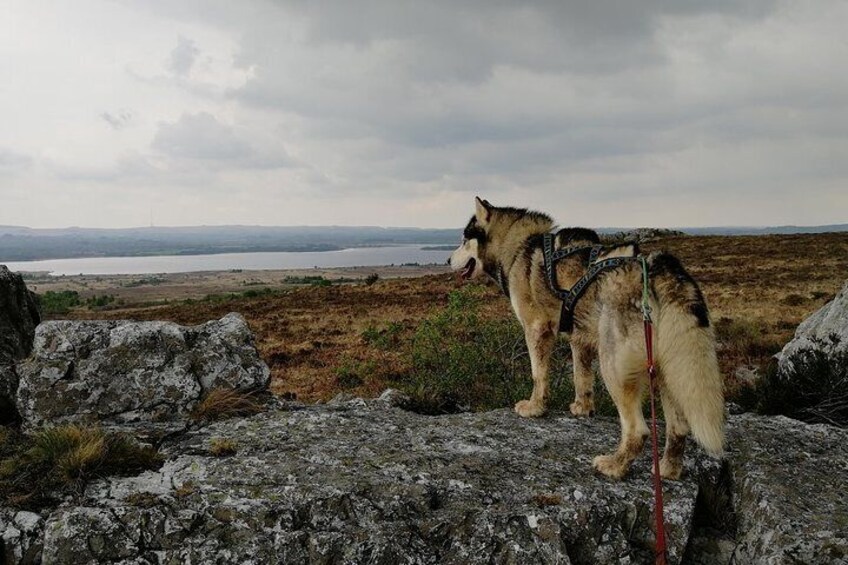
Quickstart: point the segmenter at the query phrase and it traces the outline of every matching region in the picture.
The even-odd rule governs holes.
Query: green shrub
[[[128,288],[144,286],[148,285],[153,286],[159,285],[167,281],[166,279],[161,277],[152,276],[147,278],[135,279],[121,284]]]
[[[346,359],[335,369],[337,386],[343,389],[350,389],[358,387],[365,383],[368,377],[376,372],[376,363],[374,360],[362,361]]]
[[[426,319],[417,328],[411,344],[411,370],[408,379],[398,385],[412,397],[415,409],[425,413],[444,413],[467,407],[477,411],[510,406],[519,400],[528,398],[532,389],[530,363],[522,329],[514,319],[488,319],[480,314],[480,287],[468,286],[450,293],[447,307]],[[551,409],[566,409],[573,398],[571,371],[567,364],[568,348],[564,343],[558,342],[551,359],[549,405]]]
[[[85,301],[86,306],[91,309],[102,309],[106,307],[115,301],[115,297],[112,295],[104,295],[98,296],[96,295],[89,298]]]
[[[384,350],[394,349],[400,346],[400,335],[404,327],[401,323],[395,322],[391,322],[383,328],[379,328],[372,323],[367,326],[365,330],[360,334],[365,342],[379,349]]]
[[[848,426],[848,352],[829,357],[819,350],[808,350],[794,355],[791,367],[783,371],[778,370],[777,362],[770,364],[762,378],[752,387],[748,387],[740,391],[737,400],[744,407],[766,415],[783,415],[809,423],[826,423],[843,427]]]
[[[67,314],[72,308],[81,306],[81,300],[78,292],[69,290],[63,291],[48,291],[41,295],[37,295],[40,307],[45,315],[58,315]]]
[[[241,296],[245,298],[255,298],[274,294],[274,291],[268,287],[264,287],[260,289],[250,289],[241,293]]]
[[[322,276],[318,275],[309,275],[305,276],[286,276],[282,281],[287,284],[302,285],[323,285],[325,281],[330,282]]]
[[[364,280],[364,281],[367,286],[371,286],[376,283],[379,279],[379,275],[376,273],[372,273],[367,276]]]

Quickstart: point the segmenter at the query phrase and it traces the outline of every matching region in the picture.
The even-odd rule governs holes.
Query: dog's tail
[[[715,337],[705,302],[697,284],[674,256],[665,252],[649,256],[649,275],[659,311],[655,314],[657,363],[665,390],[682,412],[696,441],[710,454],[717,457],[724,452],[724,405],[723,382],[716,355]]]

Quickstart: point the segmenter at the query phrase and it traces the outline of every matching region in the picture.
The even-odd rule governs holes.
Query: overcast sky
[[[848,223],[848,1],[785,1],[586,0],[581,2],[431,1],[92,1],[3,0],[0,4],[0,225],[122,227],[155,225],[200,224],[458,226],[472,213],[475,193],[497,203],[548,210],[562,225],[615,226],[688,226]]]

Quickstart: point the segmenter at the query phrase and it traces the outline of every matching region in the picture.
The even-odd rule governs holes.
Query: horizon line
[[[178,229],[209,228],[359,228],[384,229],[431,230],[451,230],[462,229],[462,226],[450,227],[385,226],[362,224],[299,224],[295,225],[265,224],[213,224],[134,226],[124,227],[95,227],[75,226],[53,227],[36,227],[8,224],[0,224],[0,229],[8,228],[38,231],[57,230],[95,230],[110,231],[133,230]],[[651,229],[660,229],[684,231],[688,229],[756,229],[783,228],[810,228],[840,226],[848,226],[848,219],[844,222],[816,224],[739,224],[691,226],[594,226],[583,224],[579,226],[593,229],[616,230]],[[555,227],[578,227],[555,224]]]

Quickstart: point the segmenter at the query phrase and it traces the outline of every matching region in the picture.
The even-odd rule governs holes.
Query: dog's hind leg
[[[666,389],[662,387],[661,396],[664,416],[666,423],[666,440],[664,453],[660,463],[660,474],[663,478],[675,480],[680,477],[683,466],[683,457],[687,435],[689,431],[689,427],[680,408]]]
[[[575,416],[592,416],[594,413],[594,395],[593,391],[594,379],[594,375],[591,366],[591,361],[594,351],[592,347],[583,344],[572,342],[571,347],[573,363],[573,378],[575,393],[575,400],[570,406],[570,412]]]
[[[533,389],[530,399],[519,401],[515,406],[515,410],[521,417],[538,417],[545,413],[548,394],[548,375],[550,359],[555,343],[557,335],[556,325],[551,320],[533,320],[524,324],[526,341],[531,362]]]
[[[607,352],[599,348],[599,354],[602,377],[618,410],[621,427],[621,439],[617,450],[611,454],[598,456],[593,461],[593,467],[601,473],[612,478],[621,478],[626,474],[632,462],[642,450],[649,433],[642,411],[643,390],[646,379],[644,373],[644,360],[632,355],[628,355],[624,347],[611,346]]]

